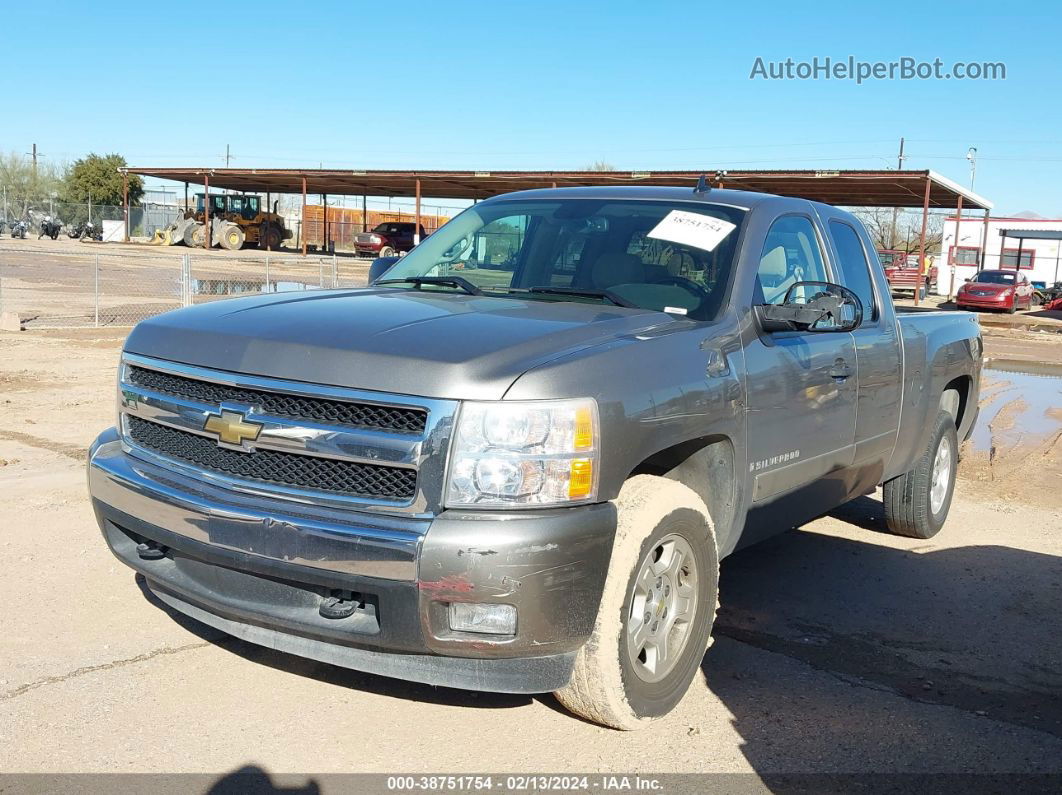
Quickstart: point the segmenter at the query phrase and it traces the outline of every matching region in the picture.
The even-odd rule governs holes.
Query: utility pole
[[[230,166],[231,156],[230,145],[226,143],[225,162],[225,166],[227,170]],[[231,193],[227,188],[224,193]]]
[[[32,146],[32,150],[31,154],[32,160],[32,170],[34,181],[37,177],[37,160],[38,156],[37,145],[35,142]]]
[[[976,172],[976,165],[977,147],[970,147],[966,155],[966,159],[970,162],[970,190],[973,191]]]
[[[898,208],[894,207],[892,215],[891,227],[889,243],[891,249],[895,249],[896,237],[896,231]],[[898,164],[897,169],[902,170],[905,158],[904,153],[904,138],[901,137],[900,141],[898,159]]]

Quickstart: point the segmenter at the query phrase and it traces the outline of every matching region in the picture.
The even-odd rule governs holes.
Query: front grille
[[[250,405],[264,413],[279,417],[301,420],[309,420],[328,424],[385,430],[402,433],[419,434],[424,432],[427,414],[424,410],[320,398],[243,388],[190,378],[130,365],[128,369],[128,381],[136,386],[185,399],[215,404],[226,402]]]
[[[417,475],[415,470],[322,458],[278,451],[260,449],[247,453],[221,448],[209,438],[165,426],[128,415],[128,426],[131,439],[138,445],[201,469],[246,479],[307,489],[361,497],[407,501],[415,495]]]

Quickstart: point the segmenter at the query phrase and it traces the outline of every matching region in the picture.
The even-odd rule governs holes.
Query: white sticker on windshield
[[[734,224],[721,219],[697,213],[673,210],[648,233],[648,237],[696,247],[710,252],[735,228]]]

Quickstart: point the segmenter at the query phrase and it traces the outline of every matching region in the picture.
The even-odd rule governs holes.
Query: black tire
[[[618,520],[610,566],[592,636],[578,653],[569,685],[555,693],[560,703],[574,713],[599,724],[625,730],[637,729],[670,712],[684,696],[700,665],[708,645],[718,603],[718,553],[712,521],[704,502],[689,487],[662,477],[641,475],[628,479],[616,501]],[[647,619],[667,625],[668,609],[659,610],[661,601],[674,607],[672,622],[679,613],[680,588],[685,585],[694,596],[685,626],[676,623],[666,637],[680,637],[670,667],[661,668],[659,680],[649,681],[639,670],[648,672],[643,658],[635,658],[628,642],[628,629],[639,623],[651,624],[633,616],[632,604],[639,599],[638,618],[644,609]],[[696,575],[683,583],[682,571],[674,579],[674,601],[656,600],[653,607],[635,592],[643,566],[667,544],[685,543],[689,554],[685,574]],[[657,591],[656,597],[671,596],[671,588]]]
[[[1017,310],[1017,302],[1015,298],[1010,307],[1006,310],[1008,314],[1015,314]]]
[[[275,226],[271,225],[267,225],[262,238],[262,246],[275,251],[280,248],[282,241],[282,235],[280,230]]]
[[[245,235],[242,229],[236,224],[224,224],[219,231],[219,237],[220,245],[225,249],[234,251],[242,249],[245,240]]]
[[[195,233],[197,229],[202,227],[202,224],[190,224],[185,229],[182,237],[184,244],[188,247],[195,247]],[[202,246],[202,238],[200,238],[199,245]]]
[[[958,461],[958,447],[955,423],[950,413],[940,411],[937,415],[927,446],[911,470],[883,484],[884,511],[887,528],[894,534],[913,538],[926,539],[933,537],[940,531],[946,521],[953,495]],[[935,462],[941,447],[946,444],[947,480],[942,497],[934,508],[932,493],[934,484]]]

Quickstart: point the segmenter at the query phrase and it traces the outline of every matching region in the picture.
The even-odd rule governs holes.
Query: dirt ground
[[[272,773],[383,772],[647,772],[744,773],[759,789],[790,773],[1062,772],[1062,454],[1056,427],[1060,378],[1021,383],[1022,372],[994,371],[986,376],[981,412],[986,432],[968,443],[949,523],[931,542],[884,535],[880,500],[868,496],[797,530],[730,557],[722,564],[722,610],[700,674],[677,711],[644,732],[621,733],[588,724],[565,714],[551,697],[498,696],[409,684],[318,664],[244,643],[166,611],[106,549],[91,514],[84,484],[84,451],[96,432],[113,422],[115,369],[124,329],[0,333],[0,561],[0,771],[197,772],[219,775],[252,764]],[[1007,361],[1062,362],[1062,336],[1015,331],[986,337],[986,357]]]
[[[276,292],[324,287],[365,285],[370,261],[339,252],[335,257],[312,254],[302,258],[293,248],[271,253],[252,248],[239,251],[189,249],[183,246],[80,242],[61,235],[57,241],[0,238],[0,312],[16,313],[27,330],[55,327],[127,327],[146,317],[180,307],[183,302],[199,303],[251,292]]]

